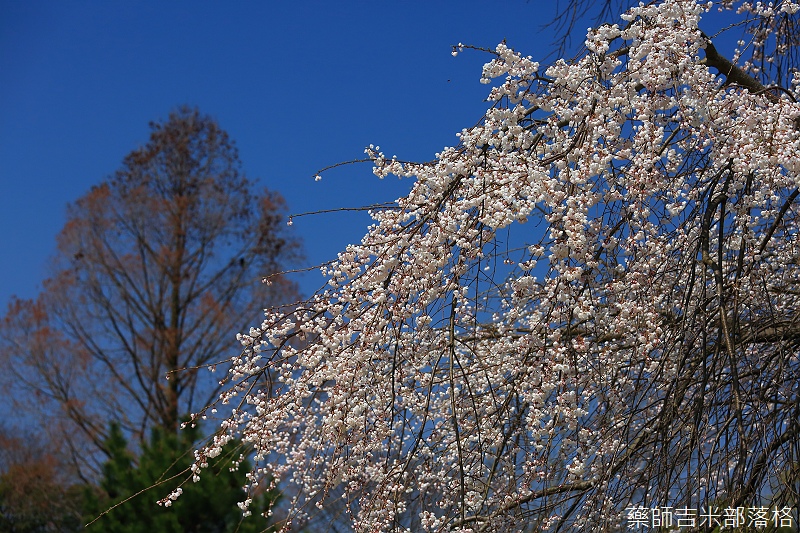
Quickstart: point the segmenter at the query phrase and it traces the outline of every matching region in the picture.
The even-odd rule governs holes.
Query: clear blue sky
[[[492,48],[505,37],[510,45],[539,59],[550,54],[552,35],[539,32],[552,14],[555,2],[515,0],[488,1],[348,2],[68,1],[0,1],[0,304],[4,313],[9,296],[34,297],[47,273],[47,263],[55,248],[55,237],[64,223],[65,207],[118,168],[124,155],[148,141],[148,121],[164,119],[173,108],[185,103],[215,117],[237,143],[246,175],[284,195],[293,213],[393,200],[408,189],[409,182],[376,180],[368,165],[344,167],[313,181],[317,169],[338,162],[362,157],[364,147],[372,142],[403,159],[429,160],[444,146],[456,143],[455,132],[476,122],[484,111],[487,87],[479,83],[481,66],[489,57],[476,51],[451,57],[451,45],[461,42]],[[309,265],[332,259],[347,243],[360,240],[368,219],[335,214],[298,219],[292,228],[304,241]],[[323,283],[316,273],[299,280],[307,293]]]

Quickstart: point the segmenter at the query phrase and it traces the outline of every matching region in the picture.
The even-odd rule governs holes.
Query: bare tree
[[[243,175],[235,145],[213,119],[189,108],[180,108],[165,121],[151,124],[150,142],[126,156],[120,170],[68,207],[67,222],[59,236],[53,272],[36,300],[13,300],[2,324],[2,353],[5,382],[28,417],[36,417],[70,447],[77,463],[100,461],[110,420],[115,421],[138,440],[147,437],[146,430],[156,425],[177,432],[180,418],[214,399],[219,380],[208,373],[218,361],[228,359],[233,332],[243,328],[250,316],[264,305],[278,305],[297,298],[294,284],[277,274],[298,251],[298,243],[288,237],[281,222],[285,206],[281,195],[270,191],[254,192],[252,183]]]

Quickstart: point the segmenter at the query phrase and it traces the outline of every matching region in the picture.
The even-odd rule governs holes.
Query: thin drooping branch
[[[303,517],[312,506],[349,517],[355,530],[483,531],[564,530],[603,531],[623,523],[628,509],[655,505],[694,508],[716,501],[764,501],[771,484],[785,482],[763,473],[786,467],[785,448],[798,445],[797,432],[782,429],[796,412],[800,301],[796,202],[800,110],[793,89],[769,87],[720,54],[698,26],[710,7],[690,0],[666,0],[633,6],[620,25],[606,24],[586,33],[586,51],[573,61],[557,61],[547,69],[502,43],[493,50],[481,76],[491,87],[489,109],[478,124],[459,133],[459,145],[439,151],[436,161],[417,164],[391,159],[370,148],[375,175],[412,178],[412,189],[391,208],[371,211],[374,222],[360,243],[349,246],[324,269],[329,283],[299,309],[270,311],[260,326],[241,336],[243,351],[222,401],[236,406],[216,441],[198,452],[201,460],[242,431],[263,459],[253,476],[269,474],[293,487],[292,516]],[[275,371],[278,386],[258,392],[258,376]]]

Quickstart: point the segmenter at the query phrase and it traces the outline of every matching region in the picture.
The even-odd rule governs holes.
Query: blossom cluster
[[[215,441],[197,452],[198,467],[234,435],[254,447],[256,464],[250,481],[272,480],[290,495],[287,529],[320,509],[337,508],[358,531],[512,531],[538,525],[619,523],[637,490],[662,500],[738,497],[733,479],[764,479],[737,450],[756,431],[763,450],[794,422],[773,407],[797,401],[798,355],[784,344],[798,305],[798,234],[793,202],[800,184],[800,108],[797,89],[761,90],[728,81],[709,58],[710,39],[700,30],[701,19],[712,5],[688,0],[666,0],[631,8],[618,23],[588,31],[585,55],[571,62],[560,60],[546,68],[500,43],[480,78],[490,84],[490,108],[477,126],[460,131],[457,146],[443,148],[432,163],[416,164],[385,157],[377,146],[367,149],[376,174],[413,178],[412,190],[392,208],[371,211],[374,222],[359,244],[348,246],[324,271],[329,285],[294,310],[267,311],[263,324],[240,336],[243,348],[219,403],[235,405]],[[797,11],[791,1],[757,9]]]

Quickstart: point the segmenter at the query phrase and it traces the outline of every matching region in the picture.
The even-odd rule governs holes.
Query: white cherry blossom
[[[323,269],[329,285],[294,310],[268,310],[262,324],[239,337],[244,349],[234,364],[219,402],[233,408],[214,441],[197,452],[195,474],[234,436],[254,447],[257,462],[251,481],[267,479],[290,494],[287,531],[328,506],[339,510],[356,531],[515,531],[572,527],[588,531],[624,530],[625,509],[635,505],[699,507],[712,501],[744,506],[765,494],[789,494],[784,475],[797,465],[798,425],[800,305],[796,200],[800,183],[800,109],[797,85],[765,88],[748,65],[727,64],[700,26],[712,3],[666,0],[632,7],[618,23],[588,31],[585,54],[573,61],[558,60],[547,68],[500,43],[481,73],[481,81],[491,84],[489,109],[478,126],[460,131],[458,146],[443,148],[432,163],[405,163],[371,146],[366,150],[378,178],[391,174],[412,179],[411,191],[390,209],[374,209],[368,233]],[[797,3],[778,1],[774,5],[724,2],[721,6],[768,18],[798,11]],[[452,55],[471,47],[458,43]]]

